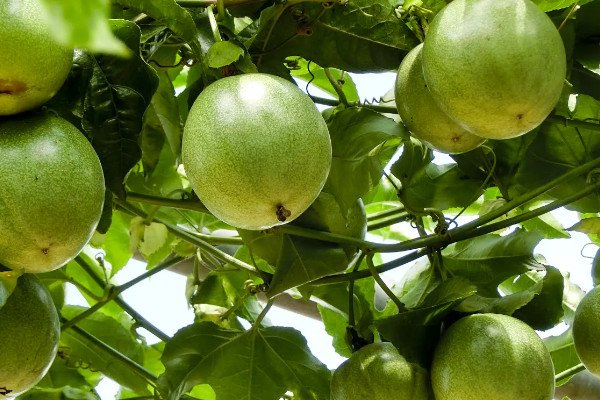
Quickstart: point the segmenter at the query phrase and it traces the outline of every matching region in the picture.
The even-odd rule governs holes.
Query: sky
[[[121,297],[152,323],[169,335],[173,335],[178,329],[193,322],[193,311],[188,307],[185,295],[186,277],[170,271],[164,271],[126,290]],[[543,255],[549,264],[569,273],[572,281],[588,292],[592,287],[590,276],[591,261],[597,249],[584,234],[572,232],[572,239],[542,240],[535,251]],[[345,359],[335,352],[331,343],[331,338],[326,332],[321,322],[279,308],[274,306],[267,315],[274,325],[294,327],[303,333],[313,354],[331,369],[335,369]],[[395,73],[381,74],[352,74],[358,90],[363,99],[379,98],[394,86]],[[115,276],[116,283],[121,284],[145,272],[145,264],[133,259],[130,264]],[[118,385],[108,379],[104,379],[98,387],[98,391],[103,400],[113,400],[118,389]],[[579,221],[577,213],[563,210],[552,213],[565,227],[569,227]],[[86,305],[84,298],[69,287],[67,293],[67,303]],[[388,282],[398,280],[411,264],[382,275]],[[567,327],[562,325],[539,335],[559,334]],[[440,163],[449,162],[447,156],[437,154],[436,162]],[[326,97],[326,94],[316,89],[310,88],[311,94]],[[146,338],[150,344],[157,340],[150,335]],[[372,241],[376,237],[366,238]]]

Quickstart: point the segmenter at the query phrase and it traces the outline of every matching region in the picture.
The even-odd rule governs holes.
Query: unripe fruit
[[[595,287],[582,299],[577,308],[573,322],[573,339],[576,351],[580,359],[589,371],[600,376],[600,287]]]
[[[566,71],[565,51],[561,37],[549,17],[528,0],[455,0],[438,13],[431,24],[426,37],[423,52],[424,76],[433,97],[448,115],[472,133],[489,139],[505,139],[521,135],[538,126],[548,115],[557,103],[563,87]]]
[[[367,345],[356,352],[346,361],[337,368],[333,375],[331,383],[331,400],[391,399],[398,400],[428,400],[429,390],[428,374],[424,369],[417,365],[408,362],[391,343],[383,342]]]
[[[433,99],[423,76],[422,61],[422,53],[423,43],[414,48],[405,56],[399,68],[395,86],[395,100],[400,117],[413,136],[422,141],[430,147],[441,152],[453,154],[468,152],[481,145],[486,139],[471,134],[444,113]]]
[[[36,273],[49,271],[60,267],[76,256],[90,239],[100,219],[104,198],[104,178],[100,162],[92,146],[80,131],[64,119],[51,115],[29,115],[1,119],[0,124],[0,192],[0,263],[11,269],[22,269],[26,272]]]
[[[217,218],[237,228],[256,230],[264,229],[294,220],[308,208],[321,191],[329,172],[332,156],[331,144],[326,124],[311,100],[292,83],[281,78],[264,74],[247,74],[220,79],[206,88],[195,101],[190,111],[185,127],[182,148],[182,157],[186,172],[193,189],[204,204]]]
[[[0,399],[10,399],[26,391],[39,382],[49,369],[57,352],[60,333],[60,326],[58,316],[50,295],[47,290],[34,275],[26,274],[18,277],[17,286],[0,311]]]
[[[42,105],[55,95],[65,81],[72,65],[73,49],[67,48],[57,43],[51,33],[51,27],[46,20],[45,13],[41,0],[1,0],[0,5],[0,42],[2,46],[0,53],[0,115],[10,115],[33,109]]]
[[[431,370],[431,377],[433,389],[436,400],[552,400],[554,393],[554,369],[551,357],[543,342],[533,329],[523,322],[510,316],[495,314],[477,314],[463,318],[454,324],[444,333],[435,350]]]

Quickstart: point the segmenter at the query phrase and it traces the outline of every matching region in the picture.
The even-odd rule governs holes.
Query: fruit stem
[[[584,365],[581,363],[577,365],[561,372],[559,374],[555,375],[555,382],[558,383],[563,380],[572,376],[586,369]]]
[[[261,323],[272,306],[274,302],[274,299],[269,299],[264,308],[253,324],[251,329],[255,330],[258,329]]]
[[[324,68],[324,72],[326,76],[339,98],[339,101],[347,107],[349,106],[348,101],[344,92],[342,86],[338,80],[334,77],[330,69],[331,68]]]
[[[407,311],[406,307],[404,305],[393,292],[385,283],[375,268],[373,261],[373,256],[374,255],[370,254],[366,256],[366,262],[369,270],[374,279],[380,287],[394,303],[397,307],[399,313]]]
[[[349,292],[348,315],[348,324],[351,328],[355,326],[354,300],[354,289],[355,283],[352,279],[349,283],[348,294]],[[354,265],[352,269],[353,272],[357,271],[365,257],[365,252],[360,252],[358,256],[355,260]]]

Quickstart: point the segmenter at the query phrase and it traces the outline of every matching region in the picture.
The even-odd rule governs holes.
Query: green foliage
[[[559,335],[558,328],[572,325],[576,307],[585,294],[572,278],[535,252],[542,240],[572,244],[581,232],[600,245],[598,181],[600,162],[600,59],[598,50],[600,0],[534,0],[559,29],[566,50],[567,78],[559,102],[540,126],[521,136],[506,140],[487,140],[482,147],[461,155],[443,156],[412,135],[397,117],[391,92],[365,100],[356,73],[394,72],[408,52],[428,37],[434,18],[450,2],[445,0],[407,0],[396,3],[380,0],[320,1],[292,0],[288,2],[219,0],[216,4],[195,0],[102,0],[78,1],[35,0],[46,6],[55,36],[65,45],[76,47],[72,68],[64,87],[43,107],[69,121],[88,138],[102,163],[107,189],[100,223],[86,250],[60,269],[38,276],[49,292],[63,324],[58,355],[44,378],[18,400],[98,400],[97,385],[106,376],[120,384],[119,399],[138,398],[225,400],[330,399],[330,372],[295,329],[273,326],[266,311],[283,298],[318,312],[337,353],[349,358],[365,345],[382,342],[419,368],[429,370],[441,335],[462,317],[485,313],[510,315],[537,330],[552,332],[546,340],[559,386],[582,368],[569,330]],[[225,77],[256,72],[281,76],[312,95],[324,92],[329,98],[311,97],[329,107],[322,112],[332,144],[332,165],[322,192],[307,210],[290,223],[264,230],[239,230],[211,214],[191,187],[182,158],[182,142],[190,108],[206,87]],[[169,338],[119,297],[123,290],[186,257],[191,261],[177,269],[189,275],[185,293],[165,288],[156,296],[186,297],[195,321]],[[296,103],[281,107],[282,102],[266,107],[267,116],[251,129],[260,133],[272,128],[276,119],[290,121],[300,114]],[[113,276],[129,266],[133,257],[146,260],[147,272],[127,285],[116,286]],[[234,121],[235,108],[214,120],[227,104],[225,91],[209,117],[195,122],[211,132],[217,123]],[[18,273],[0,268],[0,314],[14,289]],[[579,212],[579,220],[565,230],[558,215],[546,211],[567,209]],[[490,64],[495,56],[463,47],[465,60]],[[293,165],[298,180],[304,177],[301,164],[316,165],[313,154],[307,150]],[[78,289],[88,306],[74,306],[65,300],[65,290]],[[238,194],[257,158],[253,155],[231,191]],[[599,251],[588,276],[596,286],[600,282]],[[210,183],[217,190],[232,182],[217,172]],[[235,196],[242,204],[262,199],[264,193]],[[161,341],[150,345],[137,332],[142,327]],[[520,83],[533,68],[525,68],[510,75]],[[237,138],[234,128],[248,124],[242,121],[225,130],[224,137]],[[468,29],[483,29],[489,22],[482,19]],[[15,159],[14,166],[32,165],[30,159]],[[0,59],[0,99],[5,68]],[[516,368],[516,363],[494,372],[499,375]],[[271,150],[280,155],[297,143]],[[383,280],[373,280],[370,261]],[[510,390],[513,379],[505,378],[502,386]],[[454,71],[443,79],[465,78]],[[494,96],[503,108],[510,99]],[[309,110],[313,103],[297,91]],[[24,216],[30,227],[40,223]],[[282,192],[294,182],[282,182]],[[35,203],[45,214],[53,211]],[[479,380],[471,386],[486,389]],[[5,189],[8,200],[16,195]],[[8,150],[0,146],[4,160]]]
[[[168,399],[176,399],[196,385],[205,382],[211,382],[217,397],[244,399],[268,399],[280,397],[288,390],[305,399],[329,399],[329,371],[308,350],[305,339],[294,329],[276,327],[243,331],[221,329],[211,323],[204,322],[182,329],[168,344],[164,351],[162,360],[168,370],[159,379],[159,384]],[[241,353],[246,357],[240,358]]]

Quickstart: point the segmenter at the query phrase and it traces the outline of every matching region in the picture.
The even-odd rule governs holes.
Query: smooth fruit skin
[[[90,239],[99,221],[104,200],[104,177],[98,157],[91,145],[80,131],[64,119],[49,114],[12,117],[0,120],[0,202],[0,263],[11,269],[34,273],[50,271],[63,265],[75,257]]]
[[[0,40],[2,46],[0,53],[0,115],[10,115],[33,109],[42,105],[55,95],[65,81],[72,65],[73,50],[60,45],[52,37],[50,25],[46,22],[45,11],[41,0],[1,0],[0,5]]]
[[[541,124],[557,103],[563,87],[566,71],[565,50],[560,35],[551,20],[529,0],[455,0],[443,9],[433,20],[425,40],[423,54],[424,76],[433,97],[448,115],[472,133],[488,139],[506,139],[526,133]]]
[[[51,297],[47,290],[34,275],[25,274],[18,278],[17,285],[14,291],[8,298],[4,306],[0,310],[0,399],[11,398],[29,389],[42,379],[50,367],[57,351],[60,332],[59,318]]]
[[[185,127],[182,148],[182,157],[186,172],[193,189],[207,208],[219,219],[237,228],[256,230],[264,229],[292,221],[310,206],[321,190],[329,173],[332,157],[331,143],[326,123],[308,96],[290,82],[278,77],[265,74],[248,74],[223,78],[208,86],[198,97],[191,108]]]
[[[551,357],[543,342],[532,328],[518,319],[509,316],[496,314],[477,314],[463,318],[451,326],[442,337],[435,350],[431,370],[431,377],[435,400],[551,400],[554,395],[554,369]]]
[[[595,287],[584,297],[577,307],[573,323],[573,338],[576,351],[580,359],[589,371],[600,376],[600,287]]]
[[[455,154],[471,151],[481,145],[486,139],[471,134],[444,113],[433,99],[423,76],[422,57],[423,43],[414,48],[405,56],[398,70],[395,86],[395,100],[400,117],[413,136],[420,140],[433,149],[444,153]]]
[[[331,383],[331,400],[363,400],[367,399],[412,400],[427,400],[429,396],[428,374],[424,369],[405,360],[391,343],[381,342],[368,345],[353,353],[351,357],[337,368],[333,375]]]

